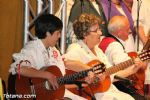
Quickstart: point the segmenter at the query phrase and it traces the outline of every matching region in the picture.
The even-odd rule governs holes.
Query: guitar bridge
[[[30,87],[32,95],[33,94],[37,94],[35,93],[35,89],[34,85],[32,85]]]

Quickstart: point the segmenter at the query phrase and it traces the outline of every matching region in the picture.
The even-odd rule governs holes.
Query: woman
[[[99,24],[101,24],[101,20],[95,16],[91,14],[92,15],[85,14],[81,14],[81,16],[76,20],[75,21],[73,25],[74,31],[79,41],[76,43],[71,44],[68,48],[66,53],[65,56],[66,59],[70,59],[80,61],[86,64],[96,59],[102,62],[106,65],[106,69],[107,68],[111,66],[106,57],[102,51],[102,50],[98,48],[97,43],[98,45],[100,41],[100,37],[102,34],[100,27],[99,29]],[[111,83],[110,89],[109,87],[108,91],[101,93],[95,93],[95,96],[97,100],[134,100],[132,97],[127,94],[120,91],[112,84]],[[102,74],[100,79],[101,79],[102,82],[105,79],[106,75],[104,74]],[[111,80],[113,80],[113,74],[111,77]]]

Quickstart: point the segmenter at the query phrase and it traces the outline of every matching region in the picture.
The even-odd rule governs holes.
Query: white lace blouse
[[[49,47],[47,50],[40,39],[36,39],[36,40],[28,42],[21,51],[20,53],[14,53],[13,55],[14,63],[11,64],[9,72],[12,72],[12,74],[16,74],[17,72],[17,70],[20,64],[20,67],[25,66],[32,67],[38,70],[42,68],[43,67],[47,67],[52,65],[56,65],[61,71],[64,76],[65,72],[65,67],[61,56],[58,50],[54,47]]]

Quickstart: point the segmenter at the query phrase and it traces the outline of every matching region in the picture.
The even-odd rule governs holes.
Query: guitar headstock
[[[95,64],[92,68],[92,72],[96,73],[94,74],[99,74],[104,72],[106,68],[107,67],[103,64],[105,63],[99,63]]]
[[[144,50],[143,52],[139,54],[139,58],[143,61],[149,60],[150,58],[150,47],[148,50]]]

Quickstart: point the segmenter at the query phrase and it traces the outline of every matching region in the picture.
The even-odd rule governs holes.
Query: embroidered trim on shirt
[[[27,65],[27,63],[31,64],[30,61],[26,60],[22,60],[18,63],[20,64],[15,65],[18,66],[18,77],[20,80],[20,68],[22,63],[25,62],[26,62]]]

